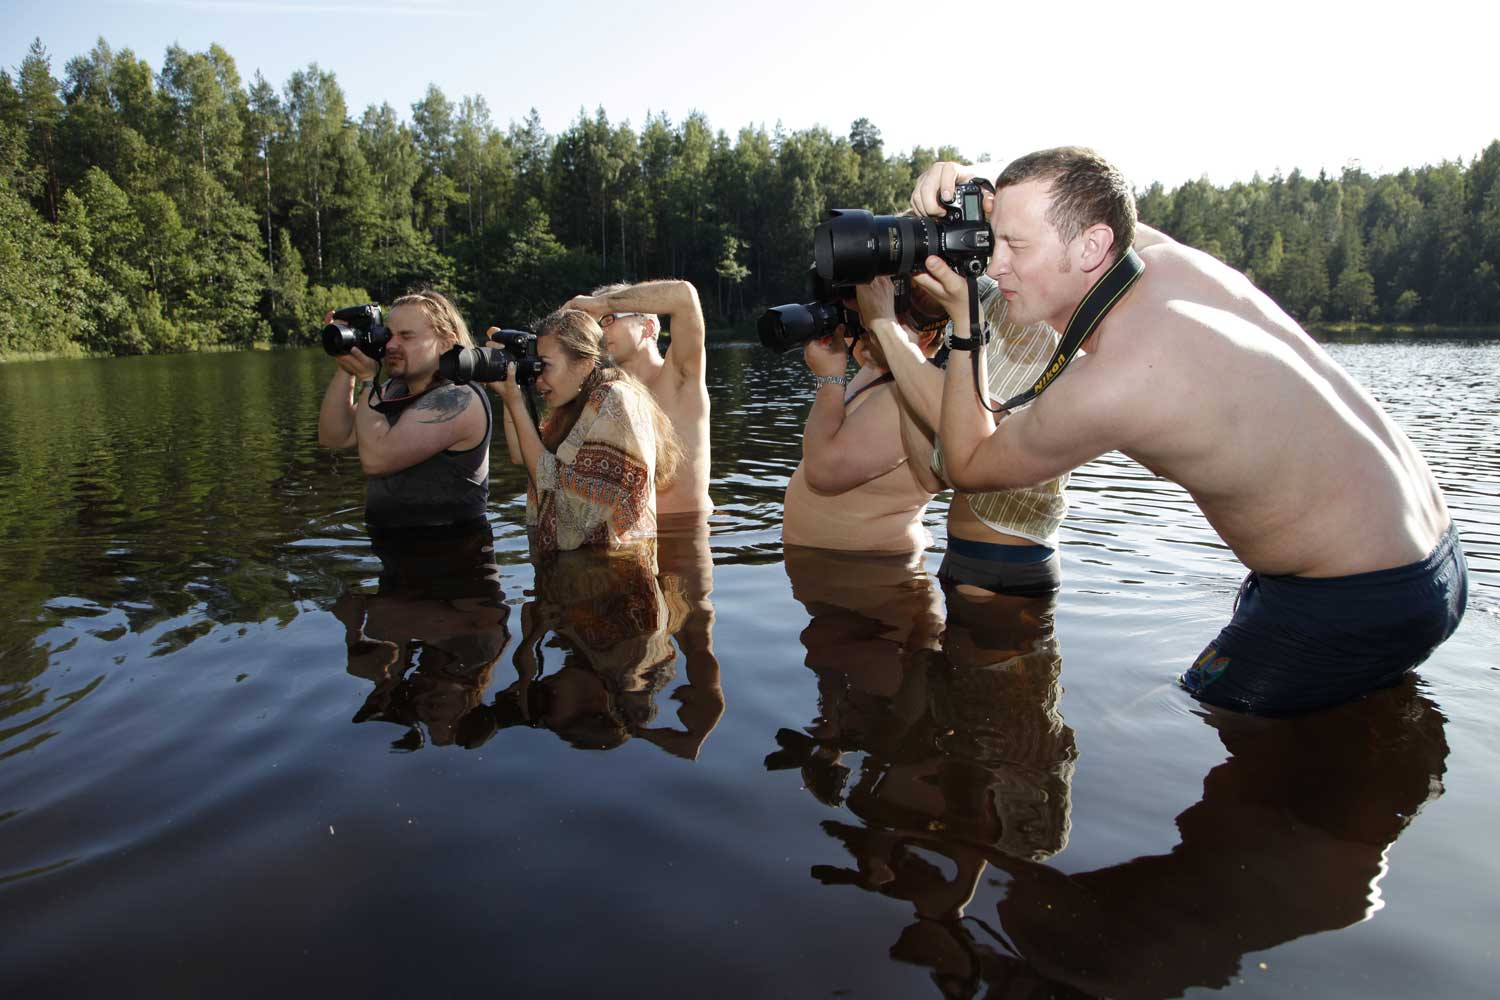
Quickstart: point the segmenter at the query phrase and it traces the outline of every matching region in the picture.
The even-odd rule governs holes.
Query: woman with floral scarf
[[[562,309],[546,317],[536,328],[540,368],[535,381],[536,392],[549,411],[539,430],[525,407],[524,389],[512,376],[492,385],[504,401],[512,457],[524,465],[530,477],[526,519],[538,554],[589,546],[620,546],[656,534],[656,488],[670,482],[682,453],[674,430],[648,391],[639,381],[612,365],[604,351],[602,331],[592,316],[579,310]]]

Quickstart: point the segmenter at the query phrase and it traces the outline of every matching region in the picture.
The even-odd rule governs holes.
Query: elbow
[[[971,463],[960,464],[952,460],[952,456],[948,456],[945,468],[946,477],[948,481],[956,491],[967,493],[980,492],[989,487],[982,476],[977,474]]]
[[[669,289],[663,289],[661,307],[657,312],[674,317],[694,315],[701,315],[702,310],[698,291],[691,281],[678,278]]]
[[[376,477],[388,475],[397,470],[389,461],[379,455],[367,454],[362,448],[360,456],[361,469],[366,476]]]

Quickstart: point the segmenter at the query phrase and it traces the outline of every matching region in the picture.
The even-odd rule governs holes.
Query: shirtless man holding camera
[[[1077,357],[1034,402],[996,418],[980,403],[968,365],[949,363],[940,426],[950,479],[959,490],[987,490],[1041,482],[1115,449],[1187,489],[1229,547],[1250,570],[1231,621],[1180,679],[1200,701],[1275,715],[1345,702],[1397,680],[1453,632],[1466,607],[1467,575],[1462,550],[1437,483],[1411,441],[1361,386],[1245,275],[1136,221],[1133,195],[1117,169],[1090,150],[1067,147],[1022,156],[1001,172],[989,211],[995,246],[989,266],[1016,322],[1044,321],[1064,331],[1075,310],[1116,261],[1134,246],[1145,271],[1105,314]],[[967,283],[938,257],[914,280],[945,305],[956,322],[968,320]],[[925,172],[912,196],[915,210],[936,215],[971,169],[941,162]]]

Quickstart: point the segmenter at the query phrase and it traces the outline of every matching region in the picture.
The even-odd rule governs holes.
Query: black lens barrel
[[[504,381],[511,356],[501,347],[467,347],[457,346],[444,353],[439,359],[439,374],[451,382],[462,385],[474,381],[485,382]]]
[[[324,326],[321,333],[321,342],[326,353],[331,356],[347,355],[358,343],[357,332],[344,323],[333,322]]]
[[[938,251],[942,244],[942,231],[936,220],[901,216],[876,216],[866,210],[832,210],[830,219],[816,227],[814,235],[814,254],[817,273],[823,280],[840,285],[865,283],[877,276],[907,274],[920,269],[927,256]]]

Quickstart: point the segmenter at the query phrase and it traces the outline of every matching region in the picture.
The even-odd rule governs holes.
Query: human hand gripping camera
[[[929,363],[938,336],[959,356],[970,395],[987,402],[1000,388],[1030,382],[1029,368],[1015,357],[1016,338],[990,281],[981,278],[994,239],[985,215],[992,191],[987,181],[963,178],[937,218],[874,215],[861,210],[835,210],[814,232],[814,303],[776,307],[762,319],[762,340],[768,347],[779,348],[848,315],[858,322],[860,348],[893,377],[899,415],[899,439],[911,475],[933,494],[949,488],[938,435],[945,379],[940,367]],[[1047,594],[1057,591],[1061,577],[1055,535],[1066,508],[1063,476],[1028,488],[1000,493],[955,493],[947,517],[948,546],[939,575],[945,586],[968,598],[987,599],[996,594]],[[1051,330],[1028,330],[1024,335],[1051,348]],[[1003,335],[987,348],[992,322]]]
[[[1025,407],[1008,404],[998,422],[949,369],[939,429],[954,486],[979,491],[1033,484],[1115,450],[1188,491],[1227,545],[1248,569],[1228,625],[1198,655],[1179,682],[1199,700],[1228,709],[1287,715],[1337,704],[1395,683],[1455,630],[1466,606],[1467,576],[1461,545],[1436,479],[1404,431],[1352,377],[1246,274],[1138,222],[1132,189],[1118,168],[1090,149],[1063,146],[1020,156],[999,173],[991,215],[995,245],[989,268],[1015,322],[1048,324],[1063,334],[1055,357],[1038,378]],[[920,179],[912,199],[918,211],[933,212],[969,172],[956,164],[937,164]],[[954,283],[939,279],[940,294],[953,295]]]
[[[657,488],[675,472],[682,453],[672,426],[643,384],[608,362],[599,323],[581,310],[563,308],[544,318],[533,331],[489,329],[493,346],[451,351],[442,359],[443,370],[457,381],[484,381],[503,400],[505,431],[512,461],[525,467],[529,478],[527,521],[538,553],[598,545],[614,547],[655,535]],[[601,496],[590,470],[607,469],[616,488]],[[539,421],[527,390],[533,389],[548,411]]]
[[[451,301],[436,291],[423,291],[397,298],[389,311],[388,324],[377,304],[345,307],[327,315],[321,342],[338,369],[327,389],[319,412],[318,437],[324,447],[358,449],[362,470],[367,475],[365,519],[372,528],[455,525],[483,518],[488,495],[488,449],[491,421],[489,405],[482,392],[451,383],[439,373],[439,358],[447,349],[472,346],[467,327]],[[390,377],[382,382],[377,379],[383,366]]]

